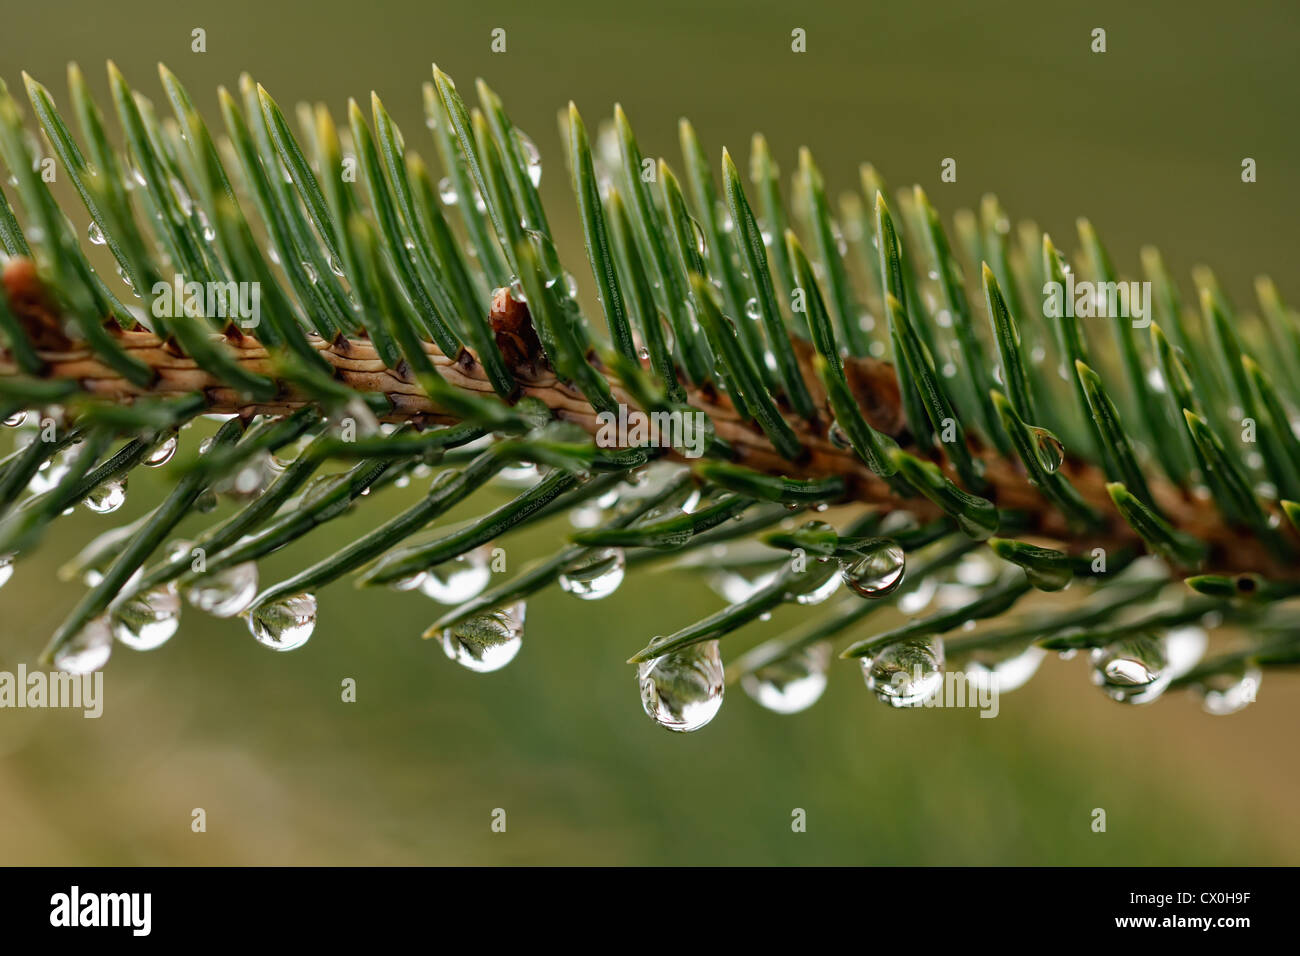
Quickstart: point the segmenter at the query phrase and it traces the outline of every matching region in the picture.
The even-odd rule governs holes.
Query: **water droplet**
[[[944,648],[942,639],[936,636],[905,640],[882,649],[873,656],[862,660],[862,666],[867,687],[883,702],[895,707],[917,706],[933,696],[943,684]]]
[[[1203,710],[1211,715],[1224,716],[1239,712],[1255,700],[1262,677],[1262,671],[1256,667],[1248,666],[1243,663],[1224,671],[1205,677],[1195,685],[1195,690],[1200,697]]]
[[[13,567],[14,556],[11,554],[6,555],[0,555],[0,587],[4,586],[12,576],[14,568]]]
[[[488,553],[483,549],[477,549],[429,569],[419,584],[420,590],[431,599],[444,605],[457,606],[479,595],[487,586],[491,577],[491,570],[488,563]]]
[[[703,257],[707,255],[707,244],[704,232],[699,222],[692,217],[688,217],[694,237],[696,249],[699,255]]]
[[[761,316],[758,299],[755,297],[750,297],[745,304],[745,315],[751,319],[759,319]]]
[[[319,277],[315,268],[309,261],[303,261],[301,265],[304,273],[311,284],[317,284]]]
[[[531,139],[523,131],[516,128],[514,131],[516,139],[522,151],[529,178],[535,188],[539,186],[542,172],[542,164],[539,150]]]
[[[1137,704],[1150,702],[1160,695],[1169,682],[1168,663],[1163,641],[1150,634],[1143,634],[1121,639],[1107,646],[1092,649],[1090,656],[1093,683],[1100,687],[1111,698],[1124,703]]]
[[[94,245],[104,245],[106,242],[106,238],[102,230],[97,222],[92,221],[89,225],[87,231],[87,237],[90,243]]]
[[[649,348],[643,345],[638,350],[638,356],[641,361],[648,361],[650,358],[650,353]]]
[[[6,418],[0,423],[7,427],[15,428],[21,426],[26,422],[28,415],[28,411],[20,409]]]
[[[1033,644],[1021,649],[1017,648],[1001,656],[991,655],[970,659],[965,663],[964,672],[968,684],[980,690],[995,690],[1000,693],[1015,690],[1027,683],[1037,670],[1047,652]]]
[[[747,695],[769,711],[782,714],[793,714],[807,709],[819,700],[827,685],[827,671],[831,650],[829,642],[821,642],[799,649],[790,655],[742,676],[741,685]]]
[[[895,541],[887,538],[872,538],[855,547],[855,556],[841,559],[840,574],[845,584],[858,594],[867,598],[882,598],[893,592],[903,582],[905,567],[905,552]]]
[[[119,266],[117,270],[119,277],[123,283],[130,291],[134,292],[136,291],[132,280],[126,271],[120,266]]]
[[[420,587],[425,580],[427,572],[420,571],[416,573],[389,583],[388,585],[392,590],[402,592],[414,590]]]
[[[130,595],[114,606],[110,613],[113,635],[118,641],[135,650],[148,651],[161,646],[175,634],[179,626],[180,614],[180,600],[173,585],[164,585],[144,593],[138,593]]]
[[[787,598],[791,598],[800,605],[811,606],[822,603],[838,590],[842,580],[837,572],[839,568],[838,561],[828,558],[816,558],[808,564],[804,571],[793,576]]]
[[[494,479],[495,483],[508,487],[521,488],[529,488],[535,485],[539,478],[539,470],[536,464],[525,462],[503,468],[498,472]]]
[[[707,582],[712,589],[729,603],[738,603],[745,600],[774,580],[775,573],[764,573],[751,578],[729,569],[716,571],[710,574]]]
[[[87,674],[98,670],[106,664],[112,652],[112,633],[106,618],[102,616],[92,620],[76,635],[55,653],[53,663],[57,669],[70,674]]]
[[[185,598],[191,605],[215,617],[226,618],[236,616],[247,610],[257,592],[258,580],[258,569],[255,562],[249,561],[206,574],[191,582],[185,592]]]
[[[195,510],[204,514],[210,513],[218,507],[219,503],[219,499],[217,493],[211,489],[206,489],[196,499],[194,505]]]
[[[313,632],[316,624],[317,608],[316,598],[311,593],[302,593],[268,604],[260,605],[248,613],[248,623],[250,631],[259,643],[274,650],[281,651],[293,650],[305,644]]]
[[[691,646],[638,665],[637,672],[643,708],[647,714],[661,726],[676,732],[689,732],[697,730],[712,720],[720,709],[724,695],[724,672],[717,639]]]
[[[173,457],[178,447],[178,436],[172,435],[157,446],[143,462],[148,467],[160,467],[168,463]]]
[[[851,442],[848,436],[838,421],[832,421],[828,431],[828,439],[833,446],[843,450],[847,450],[851,449]]]
[[[559,583],[563,590],[584,600],[599,600],[615,592],[625,576],[625,558],[622,548],[592,548],[564,567],[559,577]]]
[[[1001,569],[999,563],[995,563],[984,550],[965,554],[955,567],[953,576],[958,583],[970,587],[981,587],[992,583],[997,577]]]
[[[337,256],[330,254],[328,258],[328,265],[332,273],[337,276],[342,277],[345,275],[342,263]]]
[[[1056,472],[1064,460],[1065,450],[1063,444],[1057,436],[1045,428],[1034,426],[1030,429],[1034,444],[1034,449],[1038,462],[1047,472],[1052,473]]]
[[[33,494],[41,494],[55,487],[66,475],[69,469],[64,455],[60,453],[40,466],[29,482],[27,488]]]
[[[526,605],[522,601],[508,606],[487,611],[444,628],[439,634],[446,655],[468,669],[480,673],[487,673],[501,669],[516,657],[521,647],[526,610]]]
[[[131,173],[131,177],[138,186],[143,187],[147,186],[147,181],[142,171],[137,167],[132,166],[130,171]]]
[[[1171,629],[1165,632],[1163,640],[1169,679],[1174,680],[1189,672],[1199,664],[1209,644],[1209,637],[1207,631],[1195,624]]]
[[[123,506],[126,500],[126,478],[122,477],[105,482],[97,487],[84,499],[83,503],[88,510],[98,514],[106,514],[114,512]]]

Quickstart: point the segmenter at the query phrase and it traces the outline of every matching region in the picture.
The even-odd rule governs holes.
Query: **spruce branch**
[[[4,568],[36,547],[50,523],[81,499],[107,511],[135,467],[163,463],[199,415],[227,417],[212,444],[176,473],[169,497],[150,515],[91,544],[67,568],[94,582],[47,648],[47,659],[72,671],[103,664],[111,641],[152,647],[178,629],[179,594],[211,613],[242,614],[258,641],[283,651],[311,635],[317,591],[353,571],[359,584],[422,588],[454,605],[426,633],[472,670],[500,667],[519,649],[525,598],[553,582],[587,599],[607,596],[630,569],[722,551],[715,572],[747,566],[761,576],[714,615],[650,642],[635,655],[646,710],[671,729],[694,729],[722,694],[717,640],[789,603],[808,607],[806,625],[739,658],[727,672],[759,698],[788,705],[787,687],[825,666],[819,648],[880,608],[919,606],[927,588],[979,554],[1002,569],[959,603],[849,644],[872,690],[899,707],[932,694],[947,632],[1012,613],[1030,593],[1089,588],[1093,608],[1074,617],[1037,614],[949,643],[963,655],[1026,648],[1092,649],[1109,693],[1142,699],[1106,683],[1111,659],[1165,687],[1164,644],[1177,629],[1209,620],[1258,626],[1270,639],[1194,671],[1202,689],[1237,668],[1291,663],[1300,631],[1285,624],[1298,585],[1300,444],[1294,431],[1300,324],[1268,279],[1257,283],[1261,317],[1248,327],[1208,269],[1195,271],[1201,315],[1189,314],[1155,250],[1143,250],[1157,323],[1048,309],[1047,290],[1090,281],[1101,309],[1123,282],[1093,226],[1080,219],[1080,272],[1031,223],[1014,230],[995,197],[956,219],[956,247],[919,186],[891,198],[874,167],[862,167],[860,191],[833,203],[811,151],[800,150],[787,212],[776,164],[763,138],[753,139],[748,178],[725,149],[715,174],[692,124],[679,125],[684,176],[642,152],[626,114],[616,106],[607,137],[591,134],[574,104],[560,117],[575,208],[602,322],[586,315],[537,191],[541,157],[485,83],[472,107],[436,67],[422,97],[441,180],[373,94],[368,113],[352,100],[342,131],[325,105],[301,106],[297,133],[268,91],[246,76],[219,96],[222,131],[211,131],[174,73],[159,69],[170,117],[164,117],[109,64],[116,147],[78,69],[68,71],[75,134],[45,86],[23,76],[33,115],[83,209],[63,209],[47,184],[17,100],[0,87],[0,152],[17,204],[0,188],[0,411],[15,422],[35,410],[40,433],[0,463],[0,550]],[[285,580],[258,588],[257,561],[427,469],[435,476],[419,502]],[[600,521],[503,585],[460,588],[481,550],[517,530],[599,501]],[[424,529],[517,464],[537,466],[532,486],[461,527]],[[237,514],[154,556],[197,504],[220,495],[244,495]],[[1135,604],[1190,574],[1183,596],[1134,617]],[[288,459],[273,482],[241,480],[272,452]],[[650,462],[674,474],[648,496],[635,490]],[[698,415],[705,442],[689,447],[673,425]],[[828,613],[812,610],[843,582],[857,595]],[[636,415],[654,427],[609,438],[609,425]],[[259,291],[257,316],[232,312],[245,287]],[[312,478],[330,459],[351,463],[342,475]],[[100,277],[104,267],[119,271],[126,293]],[[741,542],[768,549],[746,565]]]

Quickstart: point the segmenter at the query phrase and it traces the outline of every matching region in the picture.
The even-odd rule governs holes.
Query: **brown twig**
[[[156,379],[148,389],[133,385],[99,359],[84,343],[69,340],[28,262],[11,260],[2,277],[9,302],[46,365],[45,377],[76,380],[83,392],[109,402],[128,403],[136,399],[202,393],[213,413],[284,415],[312,400],[282,379],[275,399],[253,403],[209,373],[172,343],[146,331],[111,329],[122,349],[154,370]],[[811,369],[809,346],[795,339],[796,351],[819,416],[815,421],[789,418],[807,452],[797,463],[782,458],[752,421],[742,420],[727,399],[709,387],[689,389],[688,402],[711,417],[718,436],[733,446],[737,462],[764,473],[800,478],[842,476],[848,481],[848,499],[886,510],[907,509],[925,520],[939,513],[925,498],[903,499],[850,452],[829,442],[825,425],[831,420],[824,393]],[[1030,536],[1067,545],[1070,552],[1086,555],[1099,546],[1112,555],[1131,549],[1143,550],[1143,542],[1116,512],[1105,489],[1106,477],[1094,464],[1068,456],[1060,468],[1085,501],[1105,517],[1101,527],[1080,537],[1029,481],[1019,463],[982,448],[973,451],[984,463],[988,487],[982,493],[1000,507],[1025,513]],[[1205,570],[1227,573],[1257,572],[1273,579],[1296,579],[1300,569],[1274,555],[1257,536],[1226,524],[1211,503],[1165,482],[1152,481],[1150,490],[1172,525],[1210,545]],[[575,423],[594,435],[599,427],[595,412],[581,394],[550,371],[523,304],[499,295],[491,313],[496,340],[520,384],[519,394],[542,400],[559,419]],[[367,338],[326,340],[311,335],[310,342],[343,385],[357,391],[383,394],[391,405],[384,421],[445,422],[454,420],[427,397],[412,377],[386,367]],[[917,449],[906,429],[894,366],[871,358],[846,359],[846,378],[871,425],[897,439],[902,447],[939,463],[955,482],[957,477],[938,453]],[[440,373],[453,387],[488,396],[494,391],[480,363],[466,350],[450,358],[427,342],[424,348]],[[275,363],[254,334],[220,336],[238,363],[250,372],[275,378]],[[0,353],[0,376],[18,372],[8,354]],[[617,401],[633,404],[618,382],[610,384]]]

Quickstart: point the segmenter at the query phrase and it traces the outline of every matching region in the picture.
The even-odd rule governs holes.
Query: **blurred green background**
[[[974,711],[891,711],[869,697],[854,666],[835,666],[826,698],[803,716],[771,716],[736,691],[711,726],[692,736],[665,734],[642,715],[628,652],[720,605],[696,575],[648,574],[630,578],[613,598],[589,605],[552,591],[530,602],[524,650],[502,673],[464,672],[418,635],[440,611],[423,595],[325,589],[317,633],[303,650],[278,656],[255,644],[239,622],[217,622],[187,608],[179,636],[152,654],[118,649],[106,672],[106,715],[96,722],[68,712],[0,711],[0,863],[896,864],[1053,863],[1298,863],[1300,770],[1293,758],[1300,678],[1267,674],[1257,705],[1230,719],[1209,718],[1185,695],[1129,710],[1091,688],[1084,661],[1049,660],[1028,687],[1003,698],[1000,718],[981,721]],[[676,118],[690,116],[708,147],[747,155],[750,133],[763,129],[787,171],[800,144],[812,147],[831,185],[852,189],[859,160],[871,159],[892,185],[921,181],[945,215],[994,190],[1014,216],[1030,216],[1073,249],[1073,218],[1087,213],[1128,272],[1142,243],[1157,243],[1180,275],[1205,260],[1242,302],[1257,271],[1272,272],[1292,302],[1300,293],[1286,264],[1295,262],[1297,30],[1293,3],[1181,3],[1150,10],[1119,2],[1066,8],[1026,2],[901,4],[660,1],[656,4],[228,1],[203,8],[123,2],[8,5],[0,48],[0,75],[15,89],[25,68],[65,101],[64,65],[75,58],[104,92],[102,61],[112,57],[142,92],[159,99],[154,63],[165,60],[212,118],[216,87],[249,70],[284,105],[312,97],[336,108],[378,90],[414,148],[424,150],[418,89],[434,60],[462,83],[485,76],[543,151],[543,191],[569,261],[582,262],[554,117],[572,97],[592,124],[622,102],[647,154],[676,158]],[[20,563],[0,595],[0,670],[31,661],[79,592],[53,572],[93,534],[136,517],[157,501],[162,477],[134,478],[127,507],[109,518],[77,513]],[[396,490],[262,567],[267,582],[342,544],[420,492]],[[512,569],[552,547],[568,527],[560,522],[507,543]],[[790,623],[789,614],[724,642],[735,650]],[[958,159],[958,183],[939,183],[940,159]],[[1091,28],[1108,30],[1108,53],[1089,53]],[[1240,183],[1242,157],[1258,160],[1258,183]],[[507,53],[488,52],[492,28],[507,29]],[[807,30],[808,53],[790,53],[791,28]],[[1107,809],[1108,833],[1090,831],[1092,808]],[[340,702],[342,678],[357,680],[358,702]],[[207,810],[207,833],[190,832],[193,807]],[[207,53],[189,51],[193,28],[207,30]],[[794,807],[808,811],[807,833],[790,832]],[[506,809],[508,832],[491,833],[491,812]],[[505,500],[495,489],[475,505]]]

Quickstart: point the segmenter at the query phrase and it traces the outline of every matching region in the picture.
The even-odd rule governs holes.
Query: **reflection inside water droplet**
[[[173,585],[164,585],[142,594],[132,594],[113,606],[110,615],[113,636],[121,643],[135,650],[144,651],[155,649],[170,639],[178,630],[180,617],[180,600]]]
[[[944,645],[940,636],[906,639],[885,647],[871,657],[861,660],[866,686],[883,702],[895,707],[906,707],[920,705],[939,691],[943,684]]]
[[[1255,701],[1258,689],[1262,679],[1262,672],[1258,667],[1250,666],[1242,662],[1217,673],[1202,678],[1194,687],[1200,697],[1202,708],[1209,714],[1223,716],[1237,713]]]
[[[248,561],[201,576],[192,582],[185,591],[185,598],[193,606],[215,617],[222,618],[232,617],[244,612],[256,595],[258,582],[258,569],[255,562]]]
[[[564,567],[559,577],[559,583],[563,590],[584,600],[598,600],[613,594],[623,581],[625,573],[625,557],[622,548],[591,548]]]
[[[447,656],[468,669],[482,674],[499,670],[515,658],[521,649],[526,610],[524,601],[501,608],[493,609],[450,625],[442,630],[438,635]]]
[[[703,727],[715,717],[722,704],[724,693],[724,672],[717,639],[697,644],[638,665],[637,672],[644,711],[661,726],[675,732],[691,732]]]
[[[1121,639],[1106,646],[1092,649],[1090,655],[1093,682],[1115,701],[1132,704],[1147,703],[1157,698],[1169,683],[1168,662],[1163,641],[1152,634],[1142,634]]]
[[[819,700],[827,685],[827,671],[831,650],[829,642],[820,642],[801,649],[788,656],[742,676],[740,683],[746,694],[766,709],[779,714],[793,714],[807,709]]]
[[[258,642],[274,650],[286,651],[298,648],[307,642],[316,627],[317,603],[313,594],[304,593],[259,606],[248,613],[248,623],[250,631]]]
[[[854,547],[855,556],[841,559],[840,574],[845,584],[856,593],[867,598],[882,598],[893,592],[903,582],[905,566],[905,552],[895,541],[887,538],[872,538]]]
[[[425,595],[441,604],[455,606],[463,603],[479,595],[487,586],[491,577],[487,550],[479,548],[429,569],[418,582],[419,588]]]
[[[112,652],[112,633],[106,618],[102,616],[92,620],[76,635],[55,653],[53,663],[57,669],[70,674],[85,674],[100,670],[107,662]]]
[[[126,477],[108,481],[93,489],[83,502],[87,509],[97,514],[106,514],[114,512],[123,506],[126,500]]]

